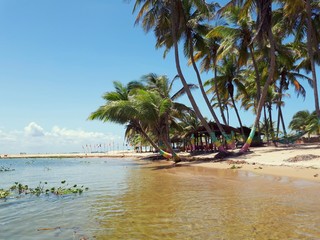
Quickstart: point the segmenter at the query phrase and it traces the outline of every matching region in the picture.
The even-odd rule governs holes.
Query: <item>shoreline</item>
[[[196,166],[208,168],[228,169],[232,170],[247,171],[259,175],[269,175],[299,179],[320,182],[320,144],[298,144],[300,145],[276,147],[272,146],[262,147],[252,147],[248,153],[240,156],[231,156],[223,160],[214,159],[215,153],[203,153],[194,155],[189,153],[179,153],[179,155],[187,160],[179,163],[179,165]],[[133,151],[111,151],[113,152],[101,153],[74,153],[52,154],[0,154],[0,164],[2,159],[21,158],[105,158],[121,158],[150,159],[162,158],[156,153],[147,152],[143,153],[137,153]],[[168,163],[172,163],[170,160]]]

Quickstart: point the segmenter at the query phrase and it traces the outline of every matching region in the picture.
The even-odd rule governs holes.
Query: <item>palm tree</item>
[[[103,95],[103,99],[106,101],[105,105],[101,106],[95,111],[91,113],[88,119],[91,120],[100,120],[104,122],[108,121],[113,122],[120,124],[128,124],[132,130],[133,129],[147,139],[152,146],[157,150],[159,150],[159,148],[155,142],[150,138],[144,129],[142,123],[139,118],[140,114],[131,100],[129,96],[131,91],[138,88],[143,88],[143,85],[137,82],[130,82],[125,86],[116,80],[114,83],[115,91],[108,92]]]
[[[232,107],[234,108],[240,127],[241,131],[241,135],[244,136],[243,126],[242,123],[237,106],[236,105],[234,95],[235,90],[234,89],[234,83],[238,87],[244,90],[244,86],[241,82],[243,77],[239,74],[239,71],[236,64],[235,63],[235,55],[231,54],[227,55],[221,60],[221,64],[217,67],[218,76],[216,77],[216,81],[218,84],[221,90],[220,91],[222,95],[222,96],[226,96],[225,100],[229,99],[230,98],[232,103]]]
[[[139,23],[142,19],[142,25],[145,31],[147,32],[153,29],[157,38],[157,42],[156,46],[165,46],[166,50],[171,49],[173,46],[174,51],[175,63],[178,74],[191,104],[197,116],[216,144],[219,150],[223,154],[227,154],[227,152],[218,140],[207,122],[203,116],[189,88],[181,68],[179,52],[179,41],[185,32],[185,14],[184,3],[189,1],[177,0],[159,1],[145,0],[136,0],[134,11],[141,5],[142,5],[136,19],[136,23]],[[190,1],[192,6],[205,12],[209,13],[209,9],[208,6],[204,0],[200,0],[196,1]]]
[[[306,41],[308,57],[309,66],[307,67],[311,70],[313,82],[314,97],[315,105],[315,109],[320,123],[320,112],[318,91],[316,71],[315,68],[315,58],[319,56],[319,32],[315,29],[319,29],[320,6],[319,1],[307,0],[295,0],[297,1],[282,0],[285,17],[289,26],[293,27],[296,40],[297,41],[301,42],[302,38],[305,37],[306,32]]]
[[[200,71],[204,72],[204,71],[208,73],[211,70],[213,70],[214,75],[213,79],[210,79],[210,82],[213,82],[214,86],[214,91],[211,91],[213,92],[216,97],[217,105],[220,111],[221,117],[223,121],[224,125],[228,125],[224,112],[224,109],[221,101],[220,94],[216,79],[217,73],[217,52],[219,48],[219,39],[217,38],[209,38],[211,39],[206,38],[205,40],[204,38],[204,44],[200,46],[200,47],[196,45],[195,48],[196,48],[196,52],[194,58],[195,61],[201,61],[200,65],[201,67]],[[210,90],[209,91],[208,89],[207,94],[211,92]],[[204,87],[206,87],[206,83],[204,83]]]
[[[268,89],[274,77],[275,67],[275,44],[273,35],[272,30],[272,0],[248,0],[246,1],[237,0],[229,2],[232,4],[237,3],[243,6],[240,13],[243,16],[247,16],[248,11],[251,9],[253,3],[255,4],[257,12],[255,13],[257,17],[256,24],[256,28],[255,35],[251,41],[257,41],[260,46],[268,44],[270,46],[269,53],[269,65],[268,72],[269,74],[267,79],[262,90],[257,107],[256,113],[256,117],[252,126],[251,131],[248,138],[246,142],[241,149],[239,153],[241,154],[247,151],[249,148],[256,131],[256,127],[258,127],[259,122],[261,114],[264,104]]]
[[[289,124],[289,128],[296,131],[305,131],[308,133],[309,137],[311,133],[315,133],[319,134],[319,127],[320,127],[319,123],[317,119],[317,115],[315,111],[312,113],[311,114],[308,110],[304,110],[296,113]]]
[[[169,133],[170,131],[169,126],[177,126],[176,122],[179,117],[183,116],[185,112],[189,112],[192,110],[185,105],[181,103],[176,102],[177,99],[185,93],[184,88],[181,89],[172,95],[171,95],[173,84],[178,77],[177,76],[172,80],[170,82],[167,76],[159,76],[155,74],[151,73],[142,77],[141,80],[147,84],[146,86],[147,92],[143,93],[141,90],[139,93],[150,97],[150,100],[145,103],[139,103],[138,105],[143,105],[147,104],[145,107],[150,110],[153,109],[160,112],[157,114],[159,117],[159,122],[160,128],[157,129],[157,125],[151,128],[159,130],[157,134],[158,134],[164,142],[168,148],[172,150],[170,143]],[[189,89],[196,88],[196,86],[192,84],[188,84]],[[163,104],[158,110],[153,108],[158,104]],[[145,118],[149,121],[151,119]],[[153,93],[153,96],[149,95]],[[153,100],[157,100],[154,103]]]
[[[205,34],[207,34],[208,30],[209,30],[208,26],[200,24],[209,16],[207,11],[205,15],[198,9],[192,12],[193,8],[189,1],[184,1],[184,11],[183,11],[185,18],[184,25],[186,39],[185,43],[185,47],[184,51],[190,59],[192,67],[193,67],[197,77],[199,86],[203,97],[209,110],[221,133],[227,138],[229,138],[222,127],[219,120],[214,112],[210,102],[203,85],[199,70],[195,62],[194,49],[195,47],[199,49],[206,47],[206,42],[204,38]],[[215,5],[210,5],[210,10],[213,11]]]
[[[261,83],[260,74],[257,61],[255,55],[255,45],[253,41],[255,29],[254,28],[254,22],[250,16],[248,12],[244,14],[240,7],[229,4],[224,7],[219,11],[224,19],[227,21],[227,25],[221,25],[214,28],[207,34],[208,38],[217,38],[222,39],[220,46],[218,50],[218,59],[223,59],[227,55],[231,53],[235,53],[238,55],[237,66],[239,69],[244,66],[248,65],[250,55],[256,76],[255,78],[256,86],[256,103],[258,102],[261,94]]]

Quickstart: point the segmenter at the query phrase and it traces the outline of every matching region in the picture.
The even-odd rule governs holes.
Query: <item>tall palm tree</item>
[[[228,138],[217,117],[212,107],[203,85],[199,70],[197,66],[195,61],[194,50],[195,47],[199,49],[205,47],[206,43],[204,37],[207,33],[209,29],[208,26],[202,24],[202,22],[211,16],[207,14],[211,12],[207,10],[205,14],[197,9],[193,11],[193,7],[190,1],[184,1],[184,9],[183,13],[185,17],[184,25],[186,39],[185,44],[184,51],[189,58],[190,58],[191,64],[196,74],[201,92],[207,106],[209,110],[221,133],[227,138]],[[211,5],[210,9],[213,11],[215,5]]]
[[[318,57],[319,61],[319,42],[320,40],[318,28],[319,28],[320,8],[319,1],[313,0],[295,0],[297,1],[282,0],[285,17],[288,23],[288,25],[294,29],[294,33],[297,41],[301,41],[306,32],[306,39],[307,50],[309,61],[309,68],[312,74],[314,95],[315,106],[315,110],[317,114],[320,123],[320,112],[317,79],[315,65],[315,57]]]
[[[255,31],[254,27],[254,23],[248,11],[244,15],[241,7],[229,4],[224,7],[219,11],[221,15],[226,21],[228,25],[220,25],[214,28],[207,34],[208,38],[218,38],[222,39],[220,46],[218,50],[218,59],[222,59],[228,54],[236,52],[238,56],[237,65],[239,69],[244,66],[248,65],[250,57],[251,57],[252,64],[256,74],[255,81],[257,86],[256,89],[256,103],[258,102],[261,94],[261,84],[260,73],[257,62],[255,54],[255,44],[253,40]]]
[[[228,125],[224,112],[224,109],[221,101],[220,94],[216,79],[217,73],[217,52],[219,48],[219,39],[217,38],[205,38],[204,40],[204,44],[200,46],[200,47],[196,45],[195,47],[196,51],[194,58],[195,61],[201,61],[200,65],[201,67],[200,71],[204,72],[208,72],[207,73],[212,70],[214,75],[214,77],[209,81],[214,83],[214,91],[212,91],[216,97],[217,105],[220,111],[220,114],[224,125]],[[207,94],[211,92],[208,89]],[[206,83],[204,83],[204,87],[206,87]]]
[[[173,47],[174,51],[175,63],[178,74],[191,104],[197,116],[216,144],[219,150],[223,155],[227,153],[223,146],[218,140],[207,122],[203,116],[189,88],[186,80],[181,68],[179,52],[179,41],[185,32],[185,27],[186,25],[185,20],[184,3],[187,1],[179,0],[170,0],[166,1],[154,0],[136,0],[134,10],[135,12],[140,5],[141,7],[136,19],[136,23],[139,23],[142,19],[142,25],[145,31],[149,31],[153,28],[157,38],[157,42],[156,46],[165,46],[167,51]],[[196,1],[189,1],[193,4],[192,6],[206,12],[210,11],[209,10],[205,1],[203,0],[198,0]]]
[[[241,131],[241,135],[244,136],[243,126],[242,123],[237,106],[235,102],[235,96],[234,83],[238,87],[244,90],[244,86],[242,84],[242,78],[235,62],[235,55],[229,54],[229,55],[224,57],[221,61],[221,63],[217,68],[218,76],[216,77],[216,81],[218,82],[222,96],[224,95],[228,98],[230,98],[238,120]]]
[[[275,43],[272,31],[272,0],[248,0],[244,1],[240,0],[235,0],[230,2],[232,4],[236,3],[243,6],[240,14],[244,14],[241,16],[247,16],[247,12],[251,9],[256,9],[257,11],[253,14],[257,15],[255,36],[253,37],[252,42],[257,41],[260,46],[268,44],[270,46],[269,53],[269,67],[268,71],[269,75],[263,87],[259,101],[257,106],[256,117],[253,124],[248,138],[246,142],[240,150],[239,154],[245,153],[249,148],[258,126],[261,114],[264,104],[268,89],[274,77],[275,67]],[[257,8],[252,8],[254,3]]]

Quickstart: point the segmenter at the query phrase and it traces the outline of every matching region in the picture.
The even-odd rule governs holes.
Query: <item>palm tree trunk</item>
[[[244,153],[248,151],[251,144],[253,138],[255,134],[256,128],[258,126],[262,110],[267,94],[269,86],[271,83],[273,79],[275,70],[275,45],[272,30],[270,26],[268,30],[268,35],[270,46],[270,63],[268,71],[269,74],[266,82],[263,88],[260,99],[259,99],[257,111],[255,120],[250,132],[249,137],[248,137],[246,142],[239,152],[240,154]]]
[[[160,149],[156,143],[150,138],[142,128],[140,128],[139,131],[144,138],[154,147],[156,151],[159,151]]]
[[[223,135],[227,135],[226,134],[220,123],[220,122],[212,108],[210,102],[206,93],[203,86],[201,77],[198,69],[195,62],[193,54],[194,52],[193,47],[193,43],[192,45],[193,40],[191,36],[189,36],[190,42],[189,40],[190,48],[190,56],[192,64],[193,67],[197,77],[199,86],[203,97],[212,116],[218,127],[220,131]]]
[[[256,79],[255,79],[257,90],[256,100],[258,103],[260,98],[261,92],[261,86],[260,75],[257,63],[256,62],[255,56],[254,55],[254,51],[251,43],[249,50],[250,48],[250,52],[254,67],[256,76]]]
[[[245,136],[244,133],[242,122],[237,108],[235,104],[234,98],[232,95],[231,98],[236,114],[236,116],[237,116],[240,127],[241,132],[242,136]]]
[[[320,121],[320,117],[319,98],[318,93],[317,80],[315,66],[314,57],[314,53],[312,45],[313,40],[312,39],[312,24],[311,11],[311,7],[310,0],[306,0],[307,21],[307,44],[308,54],[310,59],[312,75],[313,83],[314,94],[315,106],[315,110],[317,114],[319,123]]]
[[[269,104],[268,109],[269,118],[270,120],[269,119],[270,123],[270,128],[271,138],[275,146],[276,147],[277,147],[277,143],[273,140],[275,140],[275,136],[273,123],[272,114],[272,106],[271,102],[267,103]]]
[[[217,69],[215,65],[214,70],[214,83],[215,91],[217,98],[219,109],[220,109],[221,117],[223,121],[224,125],[228,125],[226,119],[222,106],[219,90],[218,85],[216,78],[217,74]]]
[[[286,129],[283,116],[281,107],[279,107],[279,115],[282,126],[284,133],[285,138],[287,135]]]
[[[266,110],[266,106],[265,103],[263,107],[264,113],[264,122],[266,130],[267,143],[269,146],[269,129],[267,117]]]
[[[258,103],[260,98],[261,92],[261,83],[259,69],[255,58],[254,53],[253,45],[251,44],[249,48],[255,71],[256,77],[255,79],[257,91],[256,99],[256,103]],[[258,136],[259,140],[261,138],[260,133],[260,126],[258,123]]]
[[[170,2],[171,12],[171,30],[174,48],[174,52],[176,68],[181,81],[186,92],[190,102],[197,116],[206,130],[210,135],[215,143],[218,143],[213,131],[211,129],[209,125],[201,113],[195,101],[182,72],[180,64],[179,53],[178,43],[177,38],[177,34],[179,25],[178,23],[176,9],[176,4],[179,2],[175,0],[171,0]],[[218,145],[219,152],[222,152],[227,153],[223,146],[222,145]]]

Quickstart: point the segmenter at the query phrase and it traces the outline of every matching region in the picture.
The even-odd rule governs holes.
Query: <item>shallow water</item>
[[[47,181],[49,186],[59,186],[62,180],[66,180],[70,185],[77,184],[89,187],[89,191],[79,196],[42,196],[38,197],[26,196],[19,198],[10,197],[6,200],[0,200],[0,239],[169,239],[320,239],[320,184],[316,183],[282,177],[260,176],[245,171],[210,169],[195,167],[168,167],[164,164],[139,161],[133,161],[129,159],[12,159],[0,160],[0,166],[8,167],[16,170],[7,172],[0,172],[0,188],[8,188],[16,182],[27,184],[31,187],[36,187],[41,182]]]

